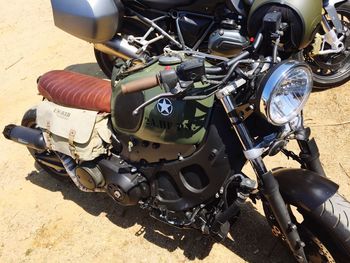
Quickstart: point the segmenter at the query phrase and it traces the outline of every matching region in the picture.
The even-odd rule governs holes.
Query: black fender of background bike
[[[314,172],[308,170],[302,169],[282,168],[278,168],[272,172],[279,184],[279,188],[282,196],[286,203],[305,209],[307,211],[312,211],[318,207],[326,201],[337,192],[339,187],[340,186],[326,178],[321,176]]]

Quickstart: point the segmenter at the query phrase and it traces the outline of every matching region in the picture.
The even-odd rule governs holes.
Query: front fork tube
[[[302,162],[302,168],[304,168],[314,172],[318,174],[323,177],[326,177],[326,175],[320,160],[320,156],[318,148],[314,138],[310,139],[306,138],[302,140],[297,140],[299,146],[301,151],[299,156]]]
[[[298,262],[307,262],[307,260],[303,249],[304,243],[302,242],[296,227],[293,223],[289,214],[286,204],[283,199],[280,192],[278,183],[270,171],[268,171],[262,159],[261,154],[254,156],[254,152],[251,158],[248,158],[256,174],[259,181],[259,185],[265,198],[268,202],[273,213],[290,248]],[[239,117],[235,113],[235,105],[234,101],[230,95],[218,96],[225,109],[225,110],[229,117],[230,121],[242,144],[245,153],[254,151],[254,142],[247,128],[244,123],[240,121]]]
[[[335,4],[326,4],[324,7],[325,10],[328,14],[335,28],[338,33],[342,33],[343,31],[343,26],[341,20],[339,19],[337,11],[334,5]],[[323,16],[322,23],[323,29],[327,32],[332,29],[329,25],[327,21],[327,18],[326,20],[324,14]]]

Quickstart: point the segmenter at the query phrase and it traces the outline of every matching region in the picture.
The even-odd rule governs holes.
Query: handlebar
[[[161,81],[159,74],[150,76],[132,81],[121,85],[121,90],[123,94],[126,94],[145,90],[153,88],[159,85]],[[246,50],[237,56],[233,58],[226,62],[226,67],[229,67],[228,72],[222,82],[223,83],[227,82],[228,79],[231,75],[240,61],[240,60],[244,59],[249,56],[250,52]],[[263,35],[259,32],[256,37],[251,47],[253,51],[259,49],[263,40]],[[216,75],[223,72],[225,68],[217,67],[205,67],[205,74],[212,74]]]
[[[154,76],[150,76],[138,79],[121,85],[121,90],[123,94],[125,94],[132,93],[149,89],[153,88],[159,85],[160,83],[158,75],[152,75]]]

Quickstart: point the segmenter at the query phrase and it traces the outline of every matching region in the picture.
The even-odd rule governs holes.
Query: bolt
[[[118,200],[121,196],[121,195],[120,191],[116,190],[113,194]]]
[[[184,159],[184,158],[179,152],[178,155],[178,159],[179,161],[183,161]]]
[[[217,156],[218,150],[217,149],[213,149],[210,154],[208,158],[209,161],[215,160],[213,159]]]
[[[288,226],[288,231],[291,232],[297,229],[296,225],[292,223],[289,223]]]
[[[305,247],[305,243],[303,241],[299,240],[296,242],[296,249],[298,250]]]

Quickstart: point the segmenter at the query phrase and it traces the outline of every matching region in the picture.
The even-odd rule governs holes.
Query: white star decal
[[[165,116],[167,116],[171,114],[173,110],[173,106],[170,100],[166,98],[162,98],[164,99],[159,99],[157,104],[157,108],[160,113]]]

